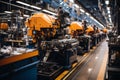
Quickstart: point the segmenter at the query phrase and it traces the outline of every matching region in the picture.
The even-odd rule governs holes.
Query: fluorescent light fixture
[[[50,14],[54,15],[58,15],[50,11],[44,9],[43,11]]]
[[[108,16],[109,17],[111,17],[110,13]]]
[[[95,19],[91,16],[90,17],[91,19]]]
[[[109,21],[112,22],[111,18],[109,18]]]
[[[18,3],[26,6],[30,6],[31,5],[20,1],[15,1]]]
[[[110,14],[110,10],[106,12],[108,12],[108,14]]]
[[[23,16],[25,17],[29,17],[29,15],[24,14]]]
[[[32,8],[40,10],[42,9],[36,6],[29,6]]]
[[[4,11],[5,13],[9,13],[9,14],[13,12],[9,11]]]
[[[87,13],[85,14],[89,16],[91,14]]]
[[[102,27],[104,28],[104,26],[93,17],[91,15],[90,18],[96,22]]]
[[[110,7],[107,7],[107,10],[110,11]]]
[[[39,10],[40,10],[42,9],[36,6],[31,5],[20,1],[15,1],[18,3],[29,7]]]
[[[109,20],[111,19],[110,17]]]
[[[106,0],[105,3],[107,6],[109,4],[109,0]]]
[[[85,11],[82,9],[79,10],[84,13]]]
[[[74,0],[68,0],[72,3],[74,3]]]
[[[76,8],[78,8],[80,7],[76,4],[74,4]]]

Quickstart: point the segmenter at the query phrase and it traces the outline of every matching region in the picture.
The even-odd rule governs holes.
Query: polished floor
[[[109,44],[105,41],[101,42],[103,43],[99,43],[101,44],[97,47],[96,48],[92,53],[89,53],[90,55],[82,64],[79,68],[77,68],[76,72],[72,75],[73,76],[65,79],[66,80],[70,80],[68,79],[73,80],[104,80],[105,71],[107,63],[108,53],[108,45],[106,44]]]

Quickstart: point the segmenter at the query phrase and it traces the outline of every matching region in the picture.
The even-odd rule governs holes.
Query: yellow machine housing
[[[93,33],[94,33],[94,30],[92,26],[88,26],[86,32],[86,34]]]
[[[98,28],[97,33],[100,33],[100,29],[99,30]]]
[[[105,27],[103,30],[104,33],[107,33],[107,29]]]
[[[53,34],[52,35],[53,37],[56,33],[56,28],[59,28],[57,21],[53,16],[48,15],[44,13],[36,13],[30,17],[25,23],[28,28],[29,28],[28,32],[28,36],[30,36],[34,37],[33,33],[31,32],[34,30],[41,31],[42,35],[43,35],[47,34],[51,36],[49,33],[49,32]],[[52,29],[52,31],[46,32],[45,32],[40,29]]]
[[[0,23],[0,30],[7,30],[8,28],[8,24],[6,23]]]
[[[83,31],[83,27],[79,22],[75,21],[71,23],[69,29],[70,29],[69,33],[72,34],[73,34],[74,31],[79,30],[82,32]]]

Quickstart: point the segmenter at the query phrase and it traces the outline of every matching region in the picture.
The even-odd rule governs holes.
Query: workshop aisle
[[[103,41],[96,49],[90,56],[83,66],[82,65],[81,69],[79,69],[75,75],[71,80],[104,80],[104,76],[107,63],[108,53],[108,45],[106,41]]]

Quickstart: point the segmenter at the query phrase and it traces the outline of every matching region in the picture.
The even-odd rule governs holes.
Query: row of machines
[[[36,13],[30,17],[26,22],[26,24],[29,30],[28,29],[28,34],[32,39],[34,44],[38,44],[36,45],[38,48],[39,52],[39,56],[40,62],[38,65],[38,79],[47,80],[54,80],[63,70],[71,68],[73,63],[77,61],[77,55],[80,55],[84,53],[84,52],[88,52],[93,46],[95,46],[101,41],[105,38],[107,30],[105,28],[102,33],[97,27],[94,27],[98,29],[94,29],[92,26],[88,26],[87,29],[84,29],[84,26],[77,21],[74,21],[69,24],[67,23],[62,24],[59,19],[56,19],[52,16],[42,13]]]
[[[79,22],[72,22],[70,26],[71,36],[72,34],[74,38],[75,37],[79,42],[79,46],[80,48],[78,54],[81,54],[87,52],[93,47],[95,46],[106,37],[107,29],[103,29],[101,32],[99,28],[89,25],[86,30],[85,28],[84,30],[84,26]]]
[[[44,13],[35,13],[28,19],[24,22],[24,20],[13,20],[13,22],[16,21],[17,27],[13,27],[15,26],[13,24],[12,27],[8,27],[8,23],[1,23],[0,26],[0,63],[4,64],[0,66],[1,69],[0,74],[0,79],[3,80],[8,80],[6,79],[12,80],[16,80],[16,78],[19,78],[19,80],[25,80],[23,79],[30,80],[37,80],[37,76],[39,80],[52,80],[56,78],[63,70],[67,69],[71,69],[73,63],[78,61],[77,60],[77,56],[89,51],[93,46],[95,46],[101,41],[105,38],[107,30],[103,28],[103,31],[100,31],[97,27],[89,26],[85,29],[83,25],[79,22],[78,21],[74,21],[68,24],[67,22],[61,23],[60,19],[57,19],[54,17]],[[20,14],[18,12],[15,19],[19,19],[17,16]],[[22,24],[26,24],[23,26],[19,26]],[[7,62],[6,64],[3,63]],[[68,16],[63,16],[66,17]],[[25,69],[27,68],[28,70]]]

